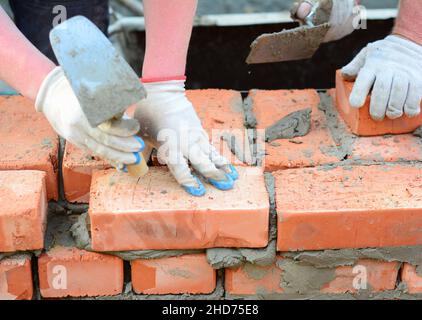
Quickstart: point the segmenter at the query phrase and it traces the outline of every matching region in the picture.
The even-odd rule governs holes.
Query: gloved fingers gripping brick
[[[362,107],[371,91],[370,115],[375,120],[382,120],[386,116],[391,119],[395,119],[400,117],[404,114],[409,117],[414,117],[420,114],[420,106],[422,95],[422,46],[412,41],[397,35],[390,35],[384,39],[367,45],[355,59],[341,70],[346,79],[350,80],[356,77],[356,81],[350,96],[350,106],[357,108]]]

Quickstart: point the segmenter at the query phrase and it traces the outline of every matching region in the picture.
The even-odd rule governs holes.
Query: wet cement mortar
[[[218,269],[217,286],[213,294],[203,295],[138,295],[133,293],[130,281],[126,282],[123,294],[111,297],[85,298],[86,299],[122,299],[126,300],[171,299],[290,299],[421,299],[422,295],[408,295],[404,284],[399,281],[395,290],[378,293],[372,293],[367,290],[352,294],[321,294],[320,289],[334,279],[336,266],[353,266],[359,259],[371,259],[381,261],[389,261],[406,262],[416,266],[418,274],[422,276],[422,246],[330,250],[280,253],[284,258],[276,261],[277,214],[275,201],[274,178],[271,173],[265,173],[265,182],[269,194],[270,214],[269,243],[267,247],[260,249],[238,248],[215,248],[204,250],[146,250],[119,252],[101,252],[117,256],[127,261],[138,259],[152,259],[177,256],[205,251],[209,262],[213,268]],[[62,180],[60,186],[61,201],[49,203],[48,225],[45,237],[45,245],[46,251],[57,245],[77,248],[92,251],[89,229],[88,206],[84,204],[72,204],[64,201]],[[267,272],[259,267],[275,265],[282,270],[279,286],[284,293],[270,293],[260,288],[256,295],[238,296],[227,294],[224,289],[224,268],[242,267],[252,279],[262,279]],[[330,170],[339,166],[346,167],[356,165],[373,165],[378,163],[349,158],[356,136],[347,133],[338,120],[338,114],[332,104],[331,97],[324,92],[320,92],[321,102],[319,108],[325,114],[328,126],[338,147],[334,150],[327,150],[343,160],[337,163],[320,166],[318,170]],[[244,101],[245,126],[250,129],[250,148],[255,152],[259,152],[257,147],[256,118],[253,112],[251,100],[248,96]],[[59,162],[61,162],[65,144],[61,141]],[[0,253],[1,260],[16,253]],[[422,166],[421,162],[405,162],[410,165]],[[38,256],[42,251],[31,252]],[[35,298],[40,298],[38,291]],[[259,155],[255,157],[259,160]]]
[[[306,136],[310,132],[311,126],[311,118],[312,108],[307,108],[292,113],[281,119],[269,127],[265,131],[265,142],[271,142],[280,139],[292,139],[298,137]]]

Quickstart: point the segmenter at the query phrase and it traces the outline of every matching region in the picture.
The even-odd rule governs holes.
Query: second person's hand
[[[325,37],[324,42],[329,42],[338,40],[350,34],[354,31],[354,24],[359,20],[359,8],[356,0],[301,0],[294,3],[291,9],[291,14],[293,18],[302,22],[302,23],[306,23],[309,18],[311,22],[319,24],[326,22],[330,23],[330,28]]]
[[[349,80],[356,80],[350,98],[350,103],[352,107],[359,108],[363,106],[369,93],[372,89],[370,108],[370,115],[375,120],[382,120],[386,116],[391,119],[395,119],[400,117],[404,114],[410,117],[414,117],[420,114],[420,104],[422,97],[422,46],[412,41],[397,35],[390,35],[384,39],[367,45],[355,58],[353,61],[342,69],[342,73],[345,78]]]

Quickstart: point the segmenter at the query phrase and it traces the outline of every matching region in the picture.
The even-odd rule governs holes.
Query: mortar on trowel
[[[246,60],[247,64],[271,63],[276,62],[300,60],[311,58],[319,48],[323,42],[330,28],[329,20],[332,4],[332,0],[321,0],[317,1],[309,1],[312,6],[312,10],[304,20],[301,20],[292,14],[292,18],[302,24],[299,27],[274,33],[267,34],[263,34],[256,38],[251,45],[251,50]]]
[[[124,113],[127,108],[145,98],[146,93],[138,77],[125,60],[117,52],[111,43],[95,25],[83,16],[76,16],[54,27],[50,33],[50,41],[54,52],[76,96],[89,123],[93,127],[110,125],[110,120],[118,120]],[[127,166],[129,174],[138,178],[144,176],[149,170],[141,151],[136,155],[140,159],[138,164]]]

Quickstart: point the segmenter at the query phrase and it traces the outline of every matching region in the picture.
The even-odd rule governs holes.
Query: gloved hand
[[[139,130],[139,124],[137,120],[124,118],[107,121],[96,128],[92,128],[87,120],[75,95],[61,67],[57,67],[50,72],[44,80],[37,95],[35,106],[37,111],[42,112],[50,123],[54,130],[62,137],[82,149],[89,150],[94,154],[106,160],[119,169],[124,169],[124,165],[129,164],[135,164],[139,158],[137,153],[144,149],[144,143],[141,138],[134,136]]]
[[[238,175],[234,167],[223,157],[217,151],[211,144],[192,105],[185,95],[184,80],[173,80],[153,83],[143,83],[147,93],[147,98],[138,103],[135,113],[135,117],[141,124],[140,132],[146,143],[151,145],[158,150],[157,154],[160,162],[166,164],[178,183],[190,194],[196,196],[201,196],[205,194],[205,187],[197,177],[193,175],[188,165],[188,161],[197,172],[209,183],[221,190],[227,190],[232,188]]]
[[[352,107],[359,108],[363,106],[367,97],[373,86],[370,107],[370,115],[375,120],[382,120],[386,116],[391,119],[395,119],[401,117],[403,113],[410,117],[417,116],[420,112],[420,104],[422,96],[422,46],[399,36],[391,35],[384,39],[370,44],[357,55],[353,61],[342,69],[343,76],[350,81],[356,79],[355,84],[350,97],[350,103]]]
[[[325,37],[323,42],[328,42],[338,40],[352,33],[355,27],[354,24],[358,21],[359,11],[356,0],[305,0],[301,1],[297,1],[292,5],[291,14],[293,18],[305,24],[310,23],[316,25],[328,22],[330,24],[330,28]]]

